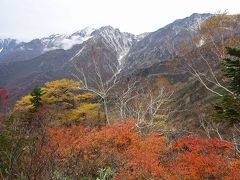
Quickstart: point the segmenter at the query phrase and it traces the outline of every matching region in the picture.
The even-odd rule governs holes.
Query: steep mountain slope
[[[177,128],[190,129],[198,128],[202,125],[199,123],[205,120],[210,120],[213,109],[213,104],[221,97],[216,93],[223,94],[227,92],[220,86],[228,87],[227,83],[229,79],[223,76],[223,58],[226,57],[225,51],[225,47],[238,47],[240,43],[240,34],[239,23],[240,15],[220,15],[218,16],[214,16],[204,23],[199,30],[195,39],[205,40],[201,44],[194,47],[190,50],[187,48],[182,53],[163,61],[155,63],[149,67],[139,69],[134,72],[139,76],[154,78],[165,78],[176,87],[171,105],[171,109],[175,112],[171,113],[170,123],[175,125]],[[186,48],[189,44],[184,44]]]
[[[189,17],[182,19],[177,20],[170,24],[154,32],[149,34],[135,44],[133,46],[126,57],[124,61],[127,72],[131,69],[139,69],[151,66],[152,65],[157,62],[161,62],[174,57],[179,54],[177,50],[182,44],[191,42],[197,28],[201,23],[213,15],[209,14],[194,14]]]
[[[133,44],[137,42],[137,38],[136,36],[129,33],[121,32],[120,33],[119,29],[114,29],[114,28],[110,26],[106,26],[99,29],[93,32],[93,38],[86,42],[85,45],[70,61],[74,62],[78,62],[80,66],[84,61],[89,63],[89,67],[92,62],[92,56],[95,56],[96,60],[100,66],[106,66],[105,71],[107,71],[107,66],[110,62],[115,69],[115,71],[120,71],[120,70],[122,63],[122,59],[129,51]]]

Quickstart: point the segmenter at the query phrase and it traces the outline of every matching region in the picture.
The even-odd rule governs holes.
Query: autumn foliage
[[[233,162],[231,158],[232,153],[232,145],[229,143],[223,141],[211,139],[204,139],[196,137],[185,137],[174,142],[171,149],[173,153],[174,152],[178,154],[178,157],[174,161],[174,168],[176,172],[175,177],[189,178],[204,179],[215,179],[231,177],[233,176],[234,171],[239,171],[233,167],[232,167],[231,163]]]
[[[80,84],[76,81],[64,79],[54,81],[45,83],[44,87],[38,89],[41,93],[41,99],[40,103],[48,107],[48,111],[51,115],[52,119],[52,123],[65,124],[70,124],[74,123],[81,122],[89,120],[85,123],[92,124],[102,123],[98,121],[103,121],[103,115],[98,111],[101,105],[97,101],[97,96],[91,93],[79,90]],[[23,112],[30,111],[34,108],[32,102],[31,103],[32,95],[30,94],[21,98],[16,104],[14,110],[18,112]]]
[[[232,179],[240,177],[239,168],[240,160],[234,156],[232,144],[223,141],[211,139],[203,139],[199,137],[186,137],[175,140],[168,144],[166,138],[155,133],[151,133],[143,137],[138,134],[134,129],[134,121],[128,121],[124,123],[118,122],[109,127],[105,127],[100,129],[90,129],[82,126],[64,127],[57,127],[48,129],[49,141],[47,146],[55,151],[55,157],[59,157],[59,166],[61,171],[75,178],[84,177],[96,177],[98,169],[106,167],[110,167],[116,174],[115,179],[204,179],[222,179],[220,178]]]
[[[238,179],[240,176],[240,159],[236,146],[228,142],[217,139],[206,139],[196,136],[192,136],[178,137],[173,129],[171,138],[159,133],[159,129],[153,126],[147,130],[140,127],[137,120],[123,118],[105,126],[100,122],[101,118],[101,103],[96,95],[80,90],[78,82],[70,80],[64,79],[46,83],[39,94],[39,101],[34,101],[37,97],[35,92],[26,96],[16,103],[15,110],[11,115],[3,124],[3,130],[0,134],[0,174],[7,179],[118,179],[206,179]],[[151,107],[153,103],[151,94],[147,95],[143,93],[141,97],[134,105],[145,106],[149,98]],[[35,106],[37,102],[42,105],[31,111]],[[146,113],[148,117],[150,113]]]
[[[7,103],[8,97],[8,93],[7,89],[1,88],[0,89],[0,108],[3,107],[5,107]]]

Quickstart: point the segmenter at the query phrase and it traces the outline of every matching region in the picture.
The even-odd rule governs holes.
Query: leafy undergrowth
[[[186,137],[174,140],[170,144],[166,142],[166,138],[155,133],[151,133],[143,137],[138,134],[134,129],[134,121],[123,122],[118,122],[110,126],[101,128],[96,128],[92,129],[81,126],[63,127],[65,126],[51,128],[47,130],[49,138],[45,149],[51,149],[52,153],[47,156],[57,157],[56,166],[58,171],[73,179],[86,177],[91,178],[97,178],[100,169],[102,173],[106,169],[114,174],[114,179],[236,179],[240,177],[240,159],[234,156],[232,144],[215,139],[205,139],[198,137]]]

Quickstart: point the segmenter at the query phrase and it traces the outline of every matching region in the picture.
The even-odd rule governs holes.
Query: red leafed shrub
[[[72,176],[83,175],[85,176],[96,175],[98,169],[102,167],[109,166],[115,169],[120,168],[125,161],[125,153],[129,146],[134,144],[138,144],[140,140],[138,136],[133,129],[134,122],[130,121],[124,124],[118,123],[114,124],[110,127],[106,127],[101,129],[91,129],[85,128],[81,126],[76,126],[68,128],[66,127],[51,129],[47,130],[51,138],[50,141],[50,146],[55,149],[55,151],[62,160],[62,166],[64,166],[64,171],[68,171],[70,168],[73,173]]]
[[[204,139],[197,137],[187,137],[180,139],[173,142],[172,147],[168,150],[175,154],[169,162],[168,166],[174,168],[174,176],[173,177],[177,178],[182,177],[180,178],[211,179],[220,179],[229,177],[233,177],[234,175],[232,171],[234,169],[232,165],[233,161],[231,160],[232,148],[232,144],[222,141],[215,139]]]
[[[141,137],[134,129],[134,121],[128,121],[124,123],[119,122],[110,126],[99,129],[91,129],[80,126],[64,127],[57,127],[49,129],[48,132],[50,138],[48,146],[53,148],[58,158],[58,165],[64,173],[76,178],[85,177],[97,177],[97,171],[101,168],[110,167],[116,174],[114,179],[203,179],[218,179],[227,178],[232,179],[240,177],[239,170],[240,160],[232,156],[232,144],[223,141],[212,139],[204,139],[197,137],[187,137],[176,140],[169,145],[166,145],[165,137],[161,136],[157,134],[151,133],[145,137]]]
[[[116,177],[116,179],[134,179],[132,178],[136,177],[139,179],[160,179],[166,176],[167,176],[165,169],[163,165],[159,163],[159,155],[162,153],[166,152],[167,148],[165,144],[165,139],[164,137],[160,137],[156,134],[149,134],[146,138],[142,140],[137,144],[135,144],[128,149],[125,153],[128,160],[124,167],[120,170]]]
[[[0,107],[5,107],[7,103],[8,99],[8,91],[6,89],[2,88],[0,88]]]

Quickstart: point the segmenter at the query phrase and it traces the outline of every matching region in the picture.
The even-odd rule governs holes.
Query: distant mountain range
[[[31,40],[30,42],[18,42],[17,40],[13,39],[6,39],[0,40],[0,62],[7,62],[20,61],[29,60],[40,55],[49,51],[58,49],[62,49],[66,50],[71,48],[75,45],[77,44],[81,44],[85,41],[91,38],[91,33],[96,29],[93,29],[88,27],[84,29],[76,32],[70,35],[62,35],[58,34],[52,35],[48,37],[43,37],[45,38]]]
[[[87,27],[74,33],[70,35],[66,35],[56,34],[44,38],[31,40],[30,42],[20,42],[15,39],[0,39],[0,62],[9,62],[29,60],[47,52],[58,49],[62,49],[66,50],[70,49],[75,45],[81,44],[90,39],[100,34],[108,41],[110,41],[109,37],[110,38],[118,38],[119,40],[125,36],[129,36],[129,41],[138,40],[144,37],[147,34],[145,33],[138,36],[135,36],[129,33],[122,33],[122,35],[117,34],[119,30],[115,31],[113,27],[107,26],[108,27],[103,27],[99,29],[95,29],[93,28]],[[126,46],[124,50],[125,51],[129,49],[129,45],[124,45],[122,46]],[[113,44],[116,43],[113,39]],[[128,43],[127,41],[122,43]],[[115,47],[118,48],[120,47]]]
[[[170,24],[154,32],[146,33],[139,35],[134,35],[109,26],[102,27],[98,29],[88,28],[78,31],[70,35],[62,35],[58,34],[39,39],[35,39],[29,42],[19,42],[13,39],[4,39],[0,40],[0,87],[5,87],[14,92],[15,99],[29,92],[32,87],[36,84],[41,84],[47,81],[58,79],[66,77],[70,77],[73,70],[73,61],[81,67],[88,69],[88,73],[92,73],[91,60],[94,53],[96,60],[101,66],[101,70],[108,74],[109,70],[107,64],[112,63],[116,65],[115,72],[129,74],[134,71],[141,71],[152,66],[156,63],[164,62],[179,53],[175,50],[182,44],[190,41],[196,32],[196,27],[211,16],[211,14],[194,14],[189,17],[177,20]]]

